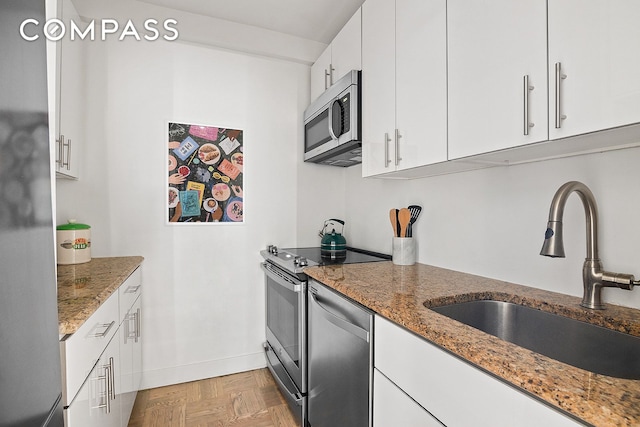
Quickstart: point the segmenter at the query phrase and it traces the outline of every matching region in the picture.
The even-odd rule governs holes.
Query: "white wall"
[[[92,256],[143,255],[145,259],[143,266],[144,388],[186,381],[265,366],[261,345],[264,340],[264,290],[259,251],[269,242],[283,246],[295,246],[298,214],[298,174],[300,154],[299,142],[302,111],[309,101],[309,66],[174,42],[89,42],[87,126],[88,138],[84,155],[85,164],[79,181],[58,180],[58,222],[73,217],[92,226]],[[168,121],[216,125],[244,130],[246,160],[244,177],[245,223],[241,225],[166,225],[166,130]]]
[[[424,209],[414,228],[419,248],[419,262],[582,297],[582,264],[586,255],[585,222],[582,203],[575,194],[569,198],[564,217],[565,259],[553,259],[539,255],[542,244],[551,200],[556,190],[566,181],[578,180],[590,187],[599,204],[600,256],[606,270],[640,275],[640,148],[623,150],[507,167],[503,167],[400,182],[361,178],[361,166],[348,169],[346,193],[358,196],[346,198],[346,220],[351,226],[346,236],[352,245],[391,254],[392,231],[388,216],[389,208],[420,204]],[[640,289],[630,291],[608,288],[603,291],[603,301],[640,309]]]

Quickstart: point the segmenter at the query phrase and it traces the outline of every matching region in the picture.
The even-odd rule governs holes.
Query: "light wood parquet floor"
[[[296,423],[283,397],[268,370],[265,368],[257,370],[203,380],[140,391],[137,396],[128,427],[296,427]]]

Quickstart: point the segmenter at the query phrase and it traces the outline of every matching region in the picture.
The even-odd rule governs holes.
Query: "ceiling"
[[[237,23],[254,26],[322,43],[328,44],[365,0],[140,0],[138,1],[180,11],[222,19]]]

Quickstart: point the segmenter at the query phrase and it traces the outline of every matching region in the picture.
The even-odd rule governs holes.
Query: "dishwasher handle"
[[[325,319],[341,329],[369,343],[370,335],[369,331],[359,327],[337,316],[330,311],[326,308],[319,302],[315,293],[314,292],[310,292],[312,298],[311,299],[318,306],[320,310],[319,312]]]

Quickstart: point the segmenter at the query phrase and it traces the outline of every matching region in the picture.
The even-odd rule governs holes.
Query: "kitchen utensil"
[[[398,219],[398,209],[391,209],[389,213],[389,216],[390,220],[394,233],[394,237],[399,237],[398,230],[399,230]]]
[[[407,237],[407,228],[410,222],[411,218],[411,212],[406,208],[401,208],[398,212],[398,220],[400,224],[400,232],[399,237]]]
[[[324,222],[324,226],[320,234],[322,236],[321,245],[321,256],[333,259],[340,258],[346,258],[346,240],[342,233],[344,229],[344,221],[337,219],[329,219]],[[337,233],[335,229],[337,223],[341,225],[340,233]],[[328,227],[332,227],[331,232],[327,232]]]
[[[415,222],[420,214],[422,210],[422,207],[417,205],[409,205],[408,208],[411,214],[411,217],[407,233],[407,237],[412,237],[412,226]]]

